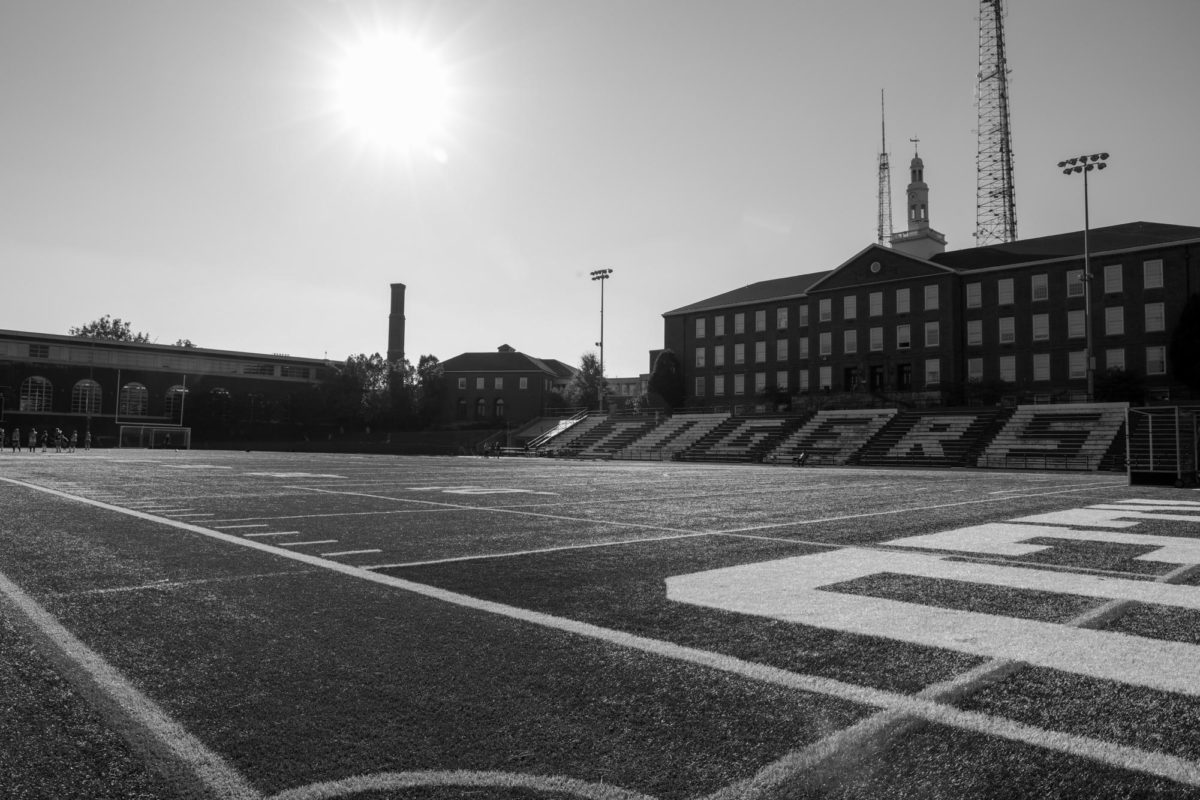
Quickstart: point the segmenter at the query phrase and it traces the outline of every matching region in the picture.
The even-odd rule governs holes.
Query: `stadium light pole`
[[[1093,276],[1090,269],[1089,226],[1088,173],[1094,170],[1104,170],[1107,165],[1108,153],[1098,153],[1089,155],[1074,157],[1058,162],[1058,167],[1068,176],[1077,173],[1083,174],[1084,206],[1083,267],[1082,279],[1084,284],[1085,310],[1085,330],[1087,401],[1091,402],[1094,396],[1095,364],[1093,345],[1092,316],[1092,304],[1091,300]]]
[[[605,283],[612,273],[612,269],[606,268],[592,271],[590,275],[592,281],[599,281],[601,288],[600,320],[599,363],[599,377],[597,389],[599,410],[603,413],[604,384],[603,380],[604,372],[604,287]]]

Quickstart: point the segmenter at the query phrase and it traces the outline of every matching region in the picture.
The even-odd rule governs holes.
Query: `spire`
[[[886,139],[884,96],[884,90],[881,89],[881,147],[879,158],[878,218],[877,237],[878,244],[885,244],[892,238],[893,230],[891,200],[891,184],[889,158]]]
[[[914,145],[914,154],[910,163],[910,180],[906,192],[908,217],[907,222],[907,231],[892,236],[892,245],[894,249],[922,258],[928,258],[933,254],[944,252],[946,241],[944,235],[930,227],[929,204],[929,188],[924,179],[924,164],[917,148],[920,139],[913,136],[910,140]]]

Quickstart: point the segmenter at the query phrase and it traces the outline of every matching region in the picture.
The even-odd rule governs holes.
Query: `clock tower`
[[[924,164],[916,148],[919,139],[913,137],[914,155],[910,163],[910,181],[907,187],[907,230],[893,235],[891,242],[893,249],[921,258],[929,258],[931,255],[945,251],[946,241],[944,235],[930,227],[929,218],[929,188],[924,179]]]

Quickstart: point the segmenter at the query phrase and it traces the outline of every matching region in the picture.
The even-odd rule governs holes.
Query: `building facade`
[[[559,406],[564,391],[577,370],[556,359],[539,359],[519,352],[507,345],[503,345],[495,352],[464,353],[441,362],[446,389],[441,419],[445,423],[469,423],[521,424]]]

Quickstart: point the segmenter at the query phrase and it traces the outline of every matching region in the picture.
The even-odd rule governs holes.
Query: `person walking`
[[[11,438],[11,451],[14,453],[20,453],[20,428],[14,428]]]
[[[84,441],[84,451],[90,451],[92,442],[92,435],[89,429],[85,434]]]
[[[76,451],[78,439],[78,435],[76,430],[72,430],[69,441],[68,452],[71,453],[75,453]]]

